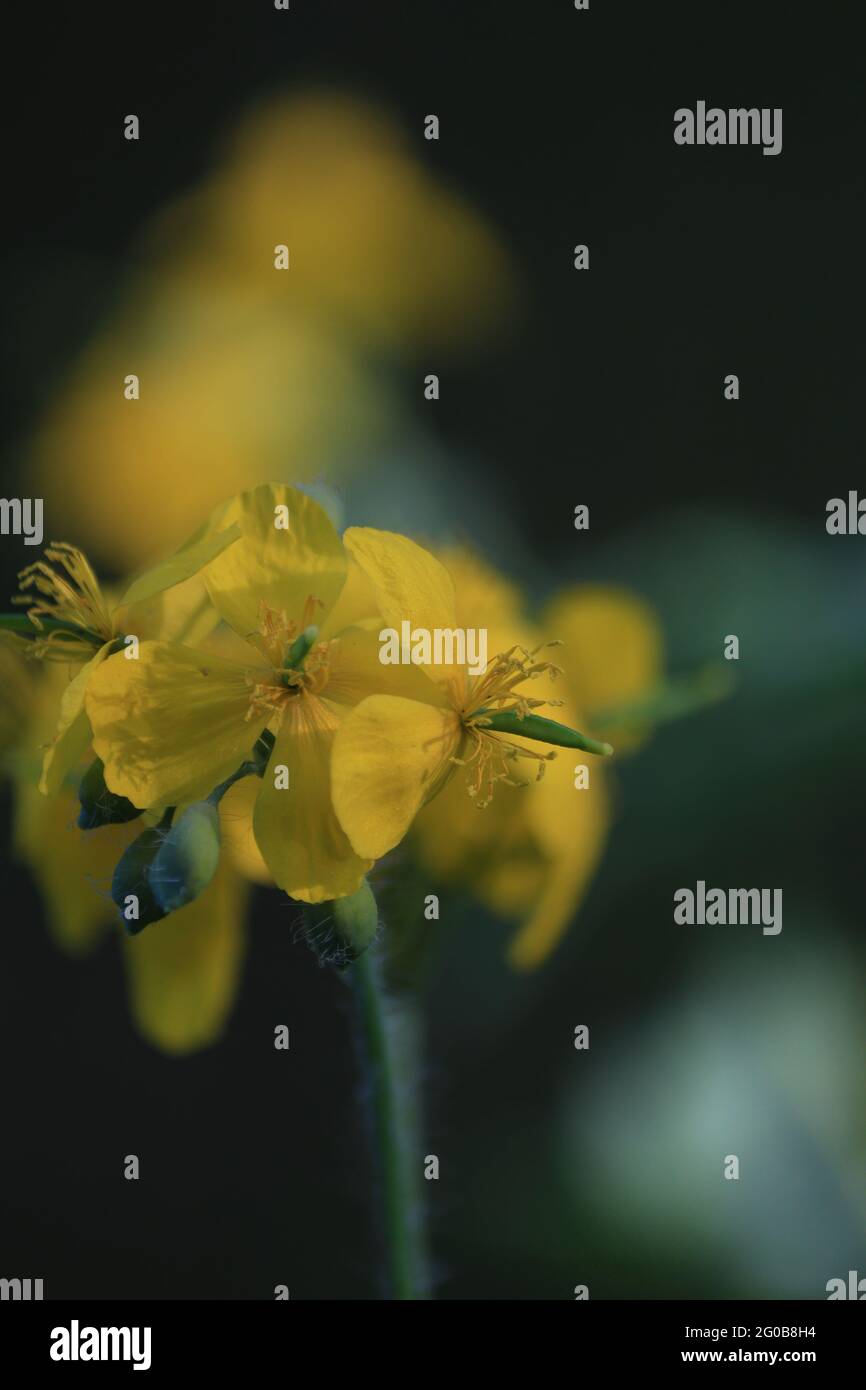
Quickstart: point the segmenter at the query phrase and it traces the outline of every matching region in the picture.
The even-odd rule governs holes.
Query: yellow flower
[[[206,285],[185,289],[159,273],[154,294],[135,300],[124,322],[107,330],[70,369],[70,380],[49,406],[34,443],[33,486],[50,496],[63,489],[57,511],[100,561],[120,570],[147,563],[178,541],[224,497],[281,476],[308,481],[350,465],[352,459],[384,446],[391,410],[384,381],[368,370],[358,354],[320,323],[288,318],[278,304],[250,303],[241,293]],[[118,361],[140,377],[140,400],[125,400]],[[131,527],[118,526],[118,516],[135,518]]]
[[[223,285],[307,316],[333,321],[339,329],[381,344],[395,342],[404,350],[419,343],[434,346],[475,339],[500,322],[511,301],[510,266],[497,240],[458,195],[443,187],[414,152],[412,142],[385,109],[337,91],[271,99],[250,110],[231,133],[215,174],[161,217],[158,247],[173,249],[166,268],[185,284]],[[289,247],[291,270],[284,276],[274,276],[272,258],[261,253],[279,241]]]
[[[386,673],[379,660],[374,596],[357,566],[350,565],[341,542],[324,510],[305,494],[283,485],[268,485],[240,495],[216,511],[209,526],[216,530],[237,523],[242,537],[205,567],[204,578],[212,605],[233,632],[236,651],[223,655],[168,642],[144,642],[135,661],[112,655],[91,675],[85,699],[96,753],[104,761],[106,786],[138,806],[181,804],[205,798],[246,760],[264,728],[275,734],[275,744],[255,801],[253,824],[256,843],[276,883],[291,896],[313,903],[355,893],[373,861],[354,852],[334,814],[328,785],[331,743],[342,718],[350,707],[376,689],[417,690],[425,678],[413,668]],[[288,516],[288,530],[274,523]]]
[[[348,94],[324,92],[275,97],[243,113],[205,179],[159,213],[144,235],[113,315],[84,349],[46,413],[34,442],[35,490],[62,500],[66,521],[102,561],[120,568],[147,562],[186,533],[219,499],[277,477],[340,477],[392,437],[405,412],[380,362],[389,351],[404,360],[416,346],[437,355],[472,343],[502,321],[512,299],[511,266],[497,239],[466,201],[443,187],[389,114]],[[274,269],[275,245],[290,249],[290,269]],[[138,376],[140,398],[129,400],[123,392],[127,374]],[[119,516],[135,519],[132,527],[118,526]]]
[[[39,789],[46,794],[56,793],[90,741],[90,730],[84,709],[84,698],[91,676],[127,636],[139,641],[150,634],[171,637],[179,630],[193,630],[200,635],[212,628],[218,617],[209,613],[204,590],[197,578],[198,570],[236,540],[240,532],[229,523],[223,528],[192,537],[177,553],[133,581],[118,604],[110,604],[83,552],[66,543],[55,542],[46,548],[41,559],[28,566],[19,574],[19,592],[11,601],[26,608],[26,634],[5,634],[25,656],[80,666],[62,693],[56,733],[45,753]]]
[[[609,826],[609,801],[604,764],[593,761],[587,790],[575,788],[575,758],[569,755],[541,765],[546,776],[528,791],[513,785],[521,756],[537,756],[537,744],[487,731],[477,708],[504,707],[529,693],[523,681],[537,661],[518,654],[494,661],[490,676],[467,680],[465,673],[434,672],[425,705],[373,696],[353,710],[335,740],[332,775],[335,808],[356,850],[378,856],[400,840],[415,816],[413,842],[420,861],[443,881],[464,883],[495,911],[522,924],[508,951],[512,964],[525,969],[540,962],[559,940],[597,867]],[[348,530],[345,543],[372,580],[388,592],[379,594],[386,620],[393,625],[408,617],[414,626],[487,627],[489,649],[507,652],[515,644],[530,654],[543,640],[523,615],[517,590],[464,549],[444,553],[444,565],[411,543],[379,532],[375,541]],[[557,717],[580,728],[600,692],[611,701],[653,683],[659,649],[654,620],[646,607],[622,592],[599,589],[586,596],[580,590],[553,604],[543,630],[567,640],[556,652],[557,665],[565,670],[556,688],[563,701]],[[471,793],[494,778],[497,792],[481,815],[460,770],[465,763]],[[619,639],[613,647],[593,640],[608,621]],[[602,662],[608,674],[594,674]]]
[[[539,778],[552,754],[542,754],[526,739],[505,737],[489,729],[491,715],[514,712],[521,716],[548,702],[529,696],[527,682],[545,673],[553,677],[557,671],[551,662],[537,659],[538,650],[513,641],[492,659],[482,673],[471,678],[464,664],[419,665],[429,679],[417,699],[381,693],[363,700],[346,720],[335,742],[332,776],[335,808],[357,852],[376,859],[400,842],[423,804],[441,787],[458,764],[466,768],[468,792],[477,805],[487,806],[497,782],[514,780],[515,764],[522,758],[535,761]],[[457,626],[454,584],[447,570],[434,556],[400,534],[351,527],[344,536],[346,547],[373,586],[385,624],[397,631],[407,620],[413,630],[453,631]]]

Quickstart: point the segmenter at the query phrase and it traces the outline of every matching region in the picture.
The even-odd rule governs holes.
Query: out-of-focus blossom
[[[52,733],[58,702],[68,677],[62,667],[26,665],[19,655],[0,644],[0,670],[4,676],[0,701],[0,728],[7,730],[2,749],[3,768],[14,789],[14,850],[27,867],[42,897],[48,929],[60,950],[79,956],[94,948],[112,928],[121,941],[133,1020],[144,1039],[166,1052],[185,1053],[207,1045],[219,1037],[236,996],[245,947],[248,886],[228,854],[211,886],[193,903],[172,915],[170,920],[130,940],[120,931],[115,907],[108,893],[112,874],[121,853],[140,831],[136,824],[108,825],[85,833],[75,824],[79,808],[74,784],[92,754],[88,750],[55,796],[44,796],[36,787],[43,743]]]
[[[511,300],[510,270],[501,246],[462,199],[441,186],[425,166],[420,131],[416,149],[386,110],[343,93],[325,92],[278,99],[252,111],[231,134],[218,169],[199,189],[177,203],[157,222],[153,243],[167,269],[186,286],[215,286],[307,317],[330,321],[335,329],[366,341],[405,349],[472,344],[500,321]],[[274,275],[273,250],[278,243],[289,247],[291,268],[285,275]]]
[[[651,607],[632,592],[611,586],[589,584],[571,586],[556,593],[540,615],[539,623],[545,632],[553,633],[564,642],[558,660],[583,708],[592,719],[595,732],[601,737],[607,736],[602,712],[637,700],[648,693],[663,674],[663,640],[660,625]],[[618,725],[614,734],[618,755],[637,747],[646,735],[646,729]]]
[[[325,473],[339,479],[385,443],[401,416],[387,367],[390,354],[464,348],[501,322],[511,302],[510,269],[498,242],[462,200],[441,188],[388,116],[369,104],[334,92],[274,100],[249,112],[230,135],[210,176],[156,217],[134,256],[114,314],[72,367],[38,430],[32,456],[35,485],[64,529],[74,531],[99,559],[126,573],[177,541],[221,498],[275,477],[311,480]],[[130,374],[139,377],[140,398],[125,399],[125,381]],[[275,246],[289,249],[289,269],[274,269]]]

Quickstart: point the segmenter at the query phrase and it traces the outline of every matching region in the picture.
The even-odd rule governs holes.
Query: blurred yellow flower
[[[382,385],[368,376],[359,358],[316,324],[287,319],[276,306],[255,306],[236,296],[200,295],[163,286],[151,301],[88,349],[41,426],[35,447],[33,487],[41,490],[94,555],[122,572],[149,561],[179,539],[225,496],[281,476],[311,480],[326,468],[333,475],[342,460],[358,451],[385,444],[386,405]],[[127,369],[141,376],[141,399],[124,400],[123,379]]]
[[[385,109],[341,92],[326,90],[271,100],[248,113],[229,136],[219,168],[197,191],[179,200],[157,223],[152,245],[181,283],[241,289],[260,302],[332,322],[335,328],[367,341],[407,348],[471,343],[502,321],[512,298],[510,267],[498,242],[460,198],[440,186],[419,157],[423,144],[419,137],[416,148]],[[290,272],[274,276],[273,249],[278,243],[290,248]]]
[[[27,662],[4,641],[0,646],[0,727],[3,731],[0,766],[15,792],[14,844],[17,855],[33,871],[44,899],[49,925],[57,944],[74,953],[88,948],[115,914],[105,889],[115,862],[130,838],[130,826],[109,826],[105,835],[91,840],[75,827],[79,801],[69,786],[50,798],[40,793],[37,786],[44,742],[54,728],[58,704],[67,682],[66,674],[58,665],[38,666]]]
[[[249,886],[224,858],[212,883],[198,898],[132,939],[124,938],[124,955],[132,1017],[142,1036],[165,1052],[185,1054],[209,1045],[220,1037],[238,992],[246,948]]]
[[[631,592],[608,585],[574,585],[557,592],[542,612],[538,623],[545,631],[555,633],[563,642],[561,666],[600,738],[608,733],[598,716],[606,709],[627,704],[648,693],[663,674],[663,640],[660,626],[651,607]],[[618,725],[614,736],[618,755],[639,746],[647,731]]]
[[[403,416],[382,364],[389,352],[463,347],[502,322],[511,302],[511,269],[497,241],[462,200],[440,188],[390,118],[376,107],[349,96],[326,92],[275,99],[248,112],[230,135],[213,173],[156,217],[133,260],[116,312],[70,371],[38,432],[33,451],[34,487],[54,500],[66,524],[98,558],[125,572],[172,545],[222,498],[275,477],[336,479],[382,445]],[[289,270],[273,268],[277,245],[290,248]],[[126,399],[125,385],[128,376],[138,377],[138,399]]]
[[[3,676],[0,700],[0,729],[16,724],[14,737],[4,739],[3,765],[15,791],[14,846],[18,858],[28,867],[43,900],[48,928],[60,950],[79,956],[94,948],[113,927],[121,943],[133,1019],[144,1039],[166,1052],[187,1053],[218,1039],[237,993],[246,936],[245,916],[248,887],[228,855],[212,885],[195,902],[173,914],[169,920],[131,939],[117,928],[118,914],[109,894],[112,873],[123,851],[140,831],[140,824],[109,825],[84,833],[76,824],[79,804],[73,787],[64,784],[52,798],[41,795],[36,786],[40,747],[52,728],[65,675],[59,666],[35,667],[0,645],[0,670]],[[91,755],[87,749],[76,772],[80,773]]]

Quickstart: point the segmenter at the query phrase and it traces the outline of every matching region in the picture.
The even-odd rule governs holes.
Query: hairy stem
[[[429,1296],[421,1188],[423,1157],[418,1139],[416,1058],[418,1051],[417,1021],[408,1000],[387,998],[375,946],[363,952],[348,968],[358,1012],[365,1080],[365,1094],[378,1162],[382,1229],[387,1257],[387,1297],[396,1300],[422,1300]]]

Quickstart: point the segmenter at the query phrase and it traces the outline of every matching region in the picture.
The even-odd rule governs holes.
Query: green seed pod
[[[499,711],[492,708],[488,711],[477,711],[484,716],[484,727],[491,731],[524,737],[557,746],[586,751],[604,757],[612,756],[614,750],[609,743],[593,739],[579,732],[550,719],[532,714],[520,715],[514,711]]]
[[[127,848],[117,865],[112,879],[111,896],[121,913],[121,920],[128,935],[132,936],[166,916],[166,912],[156,900],[149,883],[149,870],[164,842],[166,818],[161,825],[148,828]]]
[[[107,788],[104,778],[104,765],[101,759],[95,758],[81,780],[78,793],[81,806],[77,823],[82,830],[91,830],[110,824],[121,824],[133,820],[142,814],[142,810],[134,806],[127,798],[114,794]]]
[[[166,835],[150,869],[149,880],[155,899],[165,912],[175,911],[197,898],[210,883],[218,867],[220,850],[219,816],[216,806],[208,801],[200,801],[189,807]]]

